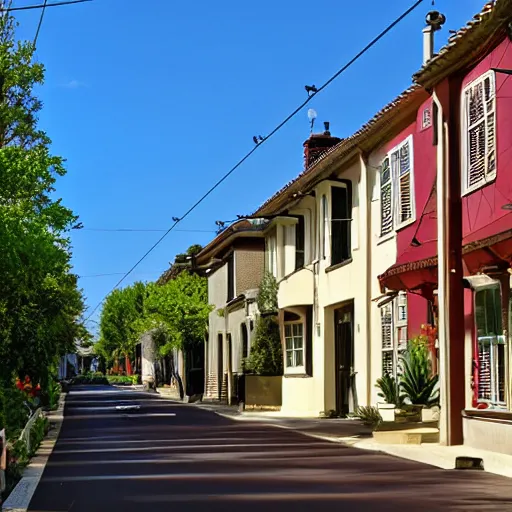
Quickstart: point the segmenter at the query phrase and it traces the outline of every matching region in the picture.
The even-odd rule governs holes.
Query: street
[[[74,389],[68,396],[61,434],[28,509],[34,511],[153,511],[179,509],[218,511],[235,510],[243,507],[244,511],[310,510],[319,506],[343,510],[371,511],[512,510],[512,486],[509,479],[475,471],[445,471],[413,462],[308,437],[296,432],[258,423],[233,421],[189,404],[175,403],[151,394],[104,387]]]

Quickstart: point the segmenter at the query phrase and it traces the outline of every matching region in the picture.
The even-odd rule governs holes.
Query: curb
[[[24,470],[22,477],[3,505],[1,510],[5,512],[26,512],[43,473],[50,456],[58,439],[64,418],[64,410],[66,399],[66,393],[61,393],[59,400],[59,406],[57,410],[50,413],[48,420],[55,424],[55,428],[50,430],[47,436],[42,442],[36,454]]]

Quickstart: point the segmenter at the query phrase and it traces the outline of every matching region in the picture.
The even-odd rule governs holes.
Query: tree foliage
[[[101,338],[99,344],[100,351],[108,360],[117,355],[130,355],[143,332],[152,331],[162,355],[166,355],[173,349],[186,349],[203,342],[206,334],[209,313],[212,309],[208,304],[207,283],[206,278],[184,271],[164,285],[138,283],[120,290],[113,291],[107,298],[101,314]]]
[[[245,364],[246,370],[260,375],[275,376],[283,375],[283,357],[279,326],[277,319],[275,315],[266,315],[260,317],[257,322],[255,337],[251,349],[250,355]]]
[[[10,382],[15,373],[22,377],[27,374],[43,386],[47,385],[58,357],[73,350],[75,340],[88,337],[87,332],[80,320],[84,307],[82,294],[77,285],[77,277],[71,272],[71,248],[68,233],[77,224],[77,217],[55,197],[55,185],[57,178],[65,174],[63,158],[51,154],[49,137],[37,126],[37,114],[43,105],[33,92],[34,86],[41,85],[44,79],[44,66],[33,62],[33,44],[15,41],[15,23],[10,16],[0,18],[0,248],[0,386]]]

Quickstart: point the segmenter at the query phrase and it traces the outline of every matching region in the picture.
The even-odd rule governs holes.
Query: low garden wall
[[[282,404],[282,376],[273,376],[245,375],[245,405],[251,407],[280,407]]]

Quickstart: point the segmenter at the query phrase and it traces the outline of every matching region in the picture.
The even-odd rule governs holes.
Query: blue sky
[[[341,2],[333,0],[293,0],[242,2],[233,0],[182,2],[167,0],[95,0],[91,3],[47,9],[37,48],[37,58],[47,67],[46,82],[39,92],[44,104],[40,123],[53,140],[53,151],[67,159],[68,176],[58,181],[58,193],[79,216],[86,229],[73,233],[73,262],[91,310],[122,276],[86,277],[127,271],[162,234],[157,232],[129,233],[103,232],[92,229],[168,229],[174,216],[179,217],[228,169],[253,146],[252,135],[267,134],[306,97],[304,84],[320,85],[413,2],[409,0]],[[155,280],[175,257],[193,243],[205,244],[214,236],[215,220],[229,220],[251,212],[302,170],[302,144],[309,134],[306,109],[254,154],[240,169],[178,227],[198,232],[175,231],[124,281]],[[334,136],[349,136],[411,83],[411,75],[421,66],[424,16],[432,8],[430,0],[425,3],[309,104],[318,111],[318,128],[328,119]],[[449,29],[458,29],[480,10],[485,0],[437,0],[435,8],[447,15],[447,23],[438,37],[438,46],[446,41]],[[19,38],[34,38],[39,11],[18,12]],[[14,6],[29,5],[31,0],[14,0]]]

